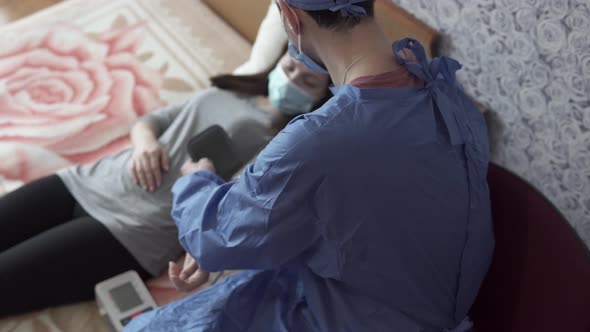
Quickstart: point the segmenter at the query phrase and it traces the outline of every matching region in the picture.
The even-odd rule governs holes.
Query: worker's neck
[[[342,85],[347,69],[349,68],[345,84],[351,81],[358,77],[381,74],[382,73],[395,70],[398,66],[392,53],[392,44],[378,24],[373,20],[360,24],[346,32],[338,31],[333,31],[326,29],[321,29],[317,35],[315,48],[319,56],[325,63],[331,76],[332,80],[335,85]],[[358,60],[353,66],[348,67]]]

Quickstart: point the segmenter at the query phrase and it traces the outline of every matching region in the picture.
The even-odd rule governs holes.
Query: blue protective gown
[[[208,271],[245,270],[203,291],[135,319],[125,331],[396,331],[466,331],[466,317],[490,263],[494,244],[487,185],[488,143],[483,117],[455,82],[455,72],[461,67],[456,61],[445,57],[427,61],[420,43],[407,39],[394,44],[394,54],[405,47],[412,49],[419,61],[410,63],[398,57],[398,61],[426,83],[424,87],[359,89],[349,85],[333,88],[334,97],[320,109],[296,118],[276,137],[236,182],[226,183],[210,172],[199,172],[182,178],[175,184],[173,216],[178,226],[181,245]]]

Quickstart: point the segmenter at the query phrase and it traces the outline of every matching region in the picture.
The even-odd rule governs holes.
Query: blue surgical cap
[[[357,17],[366,16],[367,14],[364,8],[354,4],[364,2],[369,0],[285,0],[288,5],[294,7],[309,11],[330,10],[335,12],[337,11],[341,11],[342,16],[355,16]]]

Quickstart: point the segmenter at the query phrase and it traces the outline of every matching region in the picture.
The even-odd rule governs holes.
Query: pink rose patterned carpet
[[[216,74],[229,72],[246,60],[251,46],[199,0],[121,0],[103,1],[69,0],[2,28],[0,43],[0,196],[30,181],[74,164],[91,162],[129,146],[128,131],[137,118],[166,104],[182,100],[196,91],[209,85],[208,78]],[[106,331],[93,302],[88,302],[29,314],[0,321],[0,332],[25,331]],[[165,274],[147,284],[160,305],[183,296],[173,290]]]

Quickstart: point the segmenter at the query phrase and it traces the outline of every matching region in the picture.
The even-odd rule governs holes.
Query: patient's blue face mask
[[[310,112],[318,100],[318,98],[311,96],[305,91],[290,80],[284,70],[281,66],[277,66],[269,75],[269,98],[272,104],[282,112],[288,115],[295,115]]]

